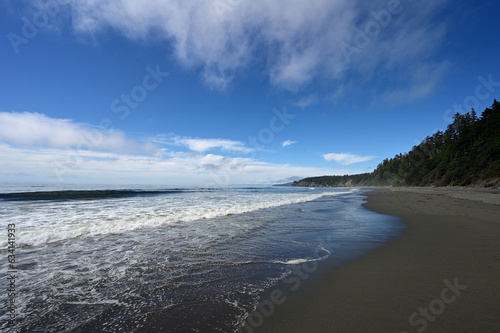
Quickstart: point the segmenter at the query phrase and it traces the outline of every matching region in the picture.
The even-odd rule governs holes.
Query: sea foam
[[[331,191],[266,191],[258,188],[198,189],[185,190],[179,189],[165,191],[143,191],[142,196],[140,191],[103,191],[102,196],[92,190],[93,200],[83,197],[83,191],[67,194],[72,191],[59,192],[51,195],[47,192],[33,193],[29,195],[23,194],[11,197],[24,199],[3,202],[4,222],[10,224],[16,224],[18,231],[18,246],[36,246],[74,238],[99,236],[143,229],[149,229],[167,225],[240,214],[258,210],[314,200],[326,195],[334,195],[352,192],[354,190],[331,193]],[[0,246],[6,246],[5,239]],[[120,194],[126,195],[121,197],[115,197]],[[43,201],[44,196],[50,198]],[[71,200],[63,198],[69,196]]]

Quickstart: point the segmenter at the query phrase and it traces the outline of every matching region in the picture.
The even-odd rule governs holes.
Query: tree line
[[[495,99],[491,107],[485,109],[479,117],[474,109],[464,114],[456,113],[453,117],[453,122],[447,126],[446,131],[438,131],[425,139],[406,154],[399,154],[390,159],[386,159],[371,173],[353,175],[310,177],[294,182],[291,186],[326,187],[367,186],[482,186],[489,187],[500,186],[500,103]]]

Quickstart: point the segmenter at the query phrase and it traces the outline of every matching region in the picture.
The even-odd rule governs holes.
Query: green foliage
[[[354,175],[313,177],[294,182],[292,186],[330,187],[363,186],[459,186],[477,185],[492,186],[500,182],[500,103],[495,99],[492,106],[486,109],[478,119],[475,109],[465,114],[455,114],[453,123],[448,126],[445,132],[439,131],[428,137],[406,154],[400,154],[390,159],[386,159],[371,173]]]

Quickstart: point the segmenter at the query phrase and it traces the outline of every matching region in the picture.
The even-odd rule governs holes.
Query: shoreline
[[[403,235],[390,241],[387,246],[376,250],[361,258],[328,271],[303,294],[291,295],[254,332],[460,332],[469,331],[492,332],[500,331],[500,323],[497,318],[500,305],[500,287],[497,280],[500,275],[500,220],[500,196],[497,191],[469,189],[443,188],[377,188],[365,194],[369,199],[363,206],[375,212],[400,217],[408,227]]]

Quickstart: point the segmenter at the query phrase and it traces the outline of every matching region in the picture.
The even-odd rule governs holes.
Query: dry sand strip
[[[274,311],[255,332],[421,332],[500,332],[500,194],[496,191],[482,191],[463,189],[388,189],[376,189],[368,195],[367,208],[382,213],[401,217],[408,226],[404,234],[386,246],[373,252],[362,258],[333,269],[301,295],[289,295],[284,303],[276,307]]]

